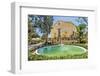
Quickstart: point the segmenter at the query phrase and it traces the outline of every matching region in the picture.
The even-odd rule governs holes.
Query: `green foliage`
[[[28,43],[31,44],[32,42],[32,38],[35,38],[40,36],[35,32],[35,28],[33,26],[32,21],[29,17],[28,22]]]
[[[79,42],[82,43],[87,43],[87,34],[88,36],[87,25],[85,24],[79,24],[81,25],[77,26],[78,36]]]
[[[78,19],[76,21],[81,24],[83,23],[88,24],[88,18],[86,17],[78,17]]]
[[[48,34],[49,34],[51,30],[51,26],[53,25],[53,17],[52,16],[48,16],[38,15],[36,16],[34,16],[34,26],[39,29],[41,33],[43,33],[44,36],[45,34],[45,39],[47,43],[48,40]]]
[[[85,24],[81,24],[78,26],[80,30],[81,31],[86,28],[87,25]]]
[[[29,15],[28,18],[28,38],[29,42],[28,40],[29,44],[35,43],[33,42],[37,43],[37,41],[32,41],[32,38],[36,38],[39,37],[40,38],[38,34],[37,32],[36,34],[36,29],[40,30],[38,31],[42,33],[40,34],[44,36],[40,37],[44,40],[45,40],[46,44],[48,41],[48,35],[50,32],[52,27],[51,27],[53,24],[53,16],[49,16],[39,15]]]
[[[81,54],[70,55],[62,56],[54,56],[48,57],[50,56],[41,55],[33,54],[35,55],[29,54],[28,59],[29,61],[36,60],[51,60],[64,59],[84,59],[88,58],[88,52]]]

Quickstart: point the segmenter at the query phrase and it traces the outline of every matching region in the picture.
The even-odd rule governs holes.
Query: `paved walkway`
[[[43,42],[44,43],[33,44],[28,46],[29,51],[31,49],[33,49],[39,47],[40,47],[45,43]]]

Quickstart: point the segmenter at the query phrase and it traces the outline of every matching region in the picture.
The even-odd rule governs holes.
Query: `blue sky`
[[[53,16],[54,21],[53,22],[55,23],[60,20],[67,22],[67,21],[70,22],[75,23],[73,24],[77,26],[81,23],[76,20],[78,20],[78,16]],[[85,22],[81,20],[82,23],[86,23]]]

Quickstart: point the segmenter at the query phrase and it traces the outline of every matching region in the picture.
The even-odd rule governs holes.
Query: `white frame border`
[[[21,40],[20,41],[21,37],[21,25],[20,27],[21,23],[20,19],[21,20],[20,18],[22,17],[20,17],[21,15],[20,16],[21,8],[24,7],[38,8],[53,9],[68,10],[75,10],[90,11],[94,11],[96,14],[96,8],[92,7],[79,7],[73,6],[75,7],[71,6],[68,6],[68,8],[63,8],[49,7],[40,6],[38,7],[39,6],[34,6],[34,4],[26,3],[20,3],[16,2],[18,3],[14,2],[11,4],[11,72],[16,73],[21,73],[22,72],[21,65],[22,67],[21,62],[22,61],[20,57],[21,55],[21,51],[20,53],[21,47],[21,42],[20,44]]]

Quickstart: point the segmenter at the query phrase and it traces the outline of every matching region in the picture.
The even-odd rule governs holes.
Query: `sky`
[[[81,23],[79,22],[78,21],[78,16],[53,16],[54,21],[53,22],[55,23],[60,20],[67,22],[72,22],[72,23],[77,26]],[[86,23],[82,20],[81,21],[82,23]]]

